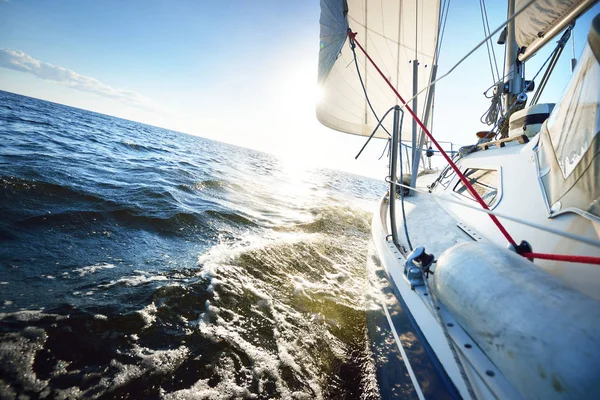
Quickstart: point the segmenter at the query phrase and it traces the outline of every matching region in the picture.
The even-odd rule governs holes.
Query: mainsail
[[[324,96],[317,106],[317,117],[322,124],[335,130],[358,135],[370,135],[378,123],[365,98],[354,62],[354,56],[347,38],[348,29],[357,33],[357,38],[401,95],[408,99],[412,97],[415,90],[419,91],[429,84],[437,45],[440,8],[440,0],[385,0],[377,1],[355,0],[321,0],[319,71],[319,83],[323,90]],[[371,104],[378,118],[399,101],[374,68],[366,59],[357,53],[360,73]],[[426,103],[427,91],[418,96],[418,115],[423,116]],[[410,118],[406,118],[402,127],[403,138],[410,138],[412,134]],[[379,129],[376,137],[387,138],[386,131]],[[391,132],[392,118],[388,118],[384,126]],[[418,79],[413,83],[414,71]]]
[[[598,0],[538,0],[529,6],[519,15],[515,18],[515,32],[517,44],[521,50],[520,59],[525,60],[535,53],[541,47],[559,33],[570,23],[594,4]],[[530,0],[515,0],[515,10],[519,10],[530,2]]]

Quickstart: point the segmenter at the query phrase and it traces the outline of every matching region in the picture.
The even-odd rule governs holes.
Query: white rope
[[[400,352],[405,365],[419,400],[425,400],[422,390],[418,382],[403,346],[394,325],[386,305],[383,299],[380,294],[380,300],[389,325],[396,342],[398,348]]]

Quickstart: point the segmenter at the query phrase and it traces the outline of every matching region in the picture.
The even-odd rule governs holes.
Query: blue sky
[[[357,172],[370,167],[383,148],[381,142],[373,145],[362,161],[354,162],[353,157],[364,140],[334,132],[319,125],[314,116],[314,103],[319,35],[319,4],[318,0],[194,1],[158,1],[0,0],[0,49],[13,52],[0,59],[0,89],[23,94],[284,155],[301,160],[311,153],[313,158],[331,164],[343,163],[342,167]],[[486,51],[482,49],[437,87],[434,133],[440,140],[451,140],[464,144],[472,142],[473,132],[480,129],[479,118],[489,104],[480,93],[491,83]],[[453,0],[440,65],[441,74],[483,37],[478,0]],[[560,94],[569,76],[570,45],[561,58],[556,83],[550,86],[546,97],[551,98]],[[7,57],[43,63],[47,68],[37,76],[31,72],[6,67]],[[600,11],[598,5],[577,24],[575,45],[580,54],[592,16]],[[501,23],[505,15],[504,6],[489,1],[488,8],[492,30]],[[42,73],[71,74],[61,82],[39,78]],[[541,52],[528,70],[531,75],[547,53]],[[495,48],[501,63],[502,47]],[[48,65],[59,68],[48,72]],[[465,115],[458,121],[456,115]]]

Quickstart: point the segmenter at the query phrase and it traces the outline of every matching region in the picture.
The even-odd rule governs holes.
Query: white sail
[[[594,4],[598,0],[537,0],[516,17],[515,22],[515,33],[517,44],[522,50],[519,58],[522,60],[526,59],[532,55],[542,46],[555,36],[572,21]],[[519,10],[526,5],[531,0],[515,0],[515,10]]]
[[[440,0],[434,0],[381,0],[376,1],[356,0],[321,0],[321,47],[319,55],[319,82],[325,94],[317,106],[317,117],[322,124],[333,129],[347,133],[369,136],[377,125],[377,121],[365,99],[353,60],[353,54],[347,38],[347,29],[357,33],[357,39],[406,101],[413,96],[413,61],[418,59],[418,91],[429,84],[438,35]],[[400,103],[395,95],[357,47],[357,58],[362,78],[372,106],[379,118],[391,107]],[[407,113],[402,128],[404,138],[410,138],[412,123]],[[426,102],[426,91],[418,97],[418,114],[422,116]],[[390,114],[383,125],[391,132],[392,119]],[[380,129],[376,137],[388,137],[384,130]]]

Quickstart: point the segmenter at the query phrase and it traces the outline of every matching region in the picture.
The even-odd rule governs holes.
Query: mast
[[[413,119],[413,163],[410,187],[415,188],[418,174],[418,166],[422,156],[422,150],[425,139],[425,135],[421,129],[417,144],[416,120]],[[429,126],[432,109],[432,105],[435,88],[435,84],[427,90],[426,104],[423,119],[424,123]],[[434,56],[432,62],[432,67],[430,75],[429,82],[435,81],[437,73],[438,52],[441,44],[439,42],[439,30],[435,40]],[[417,43],[415,38],[415,59],[413,62],[413,89],[414,87],[413,95],[415,98],[413,102],[413,109],[417,113],[416,92],[416,86],[418,69],[417,50]],[[442,10],[443,8],[439,7],[437,16],[438,22],[438,27],[441,22]],[[419,29],[416,27],[415,36]],[[409,194],[412,195],[413,191],[411,190]],[[416,24],[418,24],[418,20],[416,20]]]
[[[522,64],[518,59],[519,51],[519,47],[516,40],[515,29],[515,20],[513,19],[507,24],[507,35],[505,52],[506,56],[505,69],[508,73],[504,85],[504,110],[508,110],[517,99],[518,94],[521,93],[523,87],[522,70]],[[507,19],[511,18],[515,11],[515,0],[508,0]],[[508,136],[508,119],[511,117],[509,112],[502,128],[502,137]]]
[[[418,67],[419,63],[418,58],[418,30],[419,26],[418,21],[418,1],[415,0],[415,49],[414,59],[412,60],[413,68],[413,96],[412,109],[418,112],[418,95],[417,97],[418,89]],[[416,120],[413,119],[412,126],[412,166],[409,172],[412,174],[411,181],[411,187],[414,187],[418,170],[417,145],[417,137],[418,133]]]

